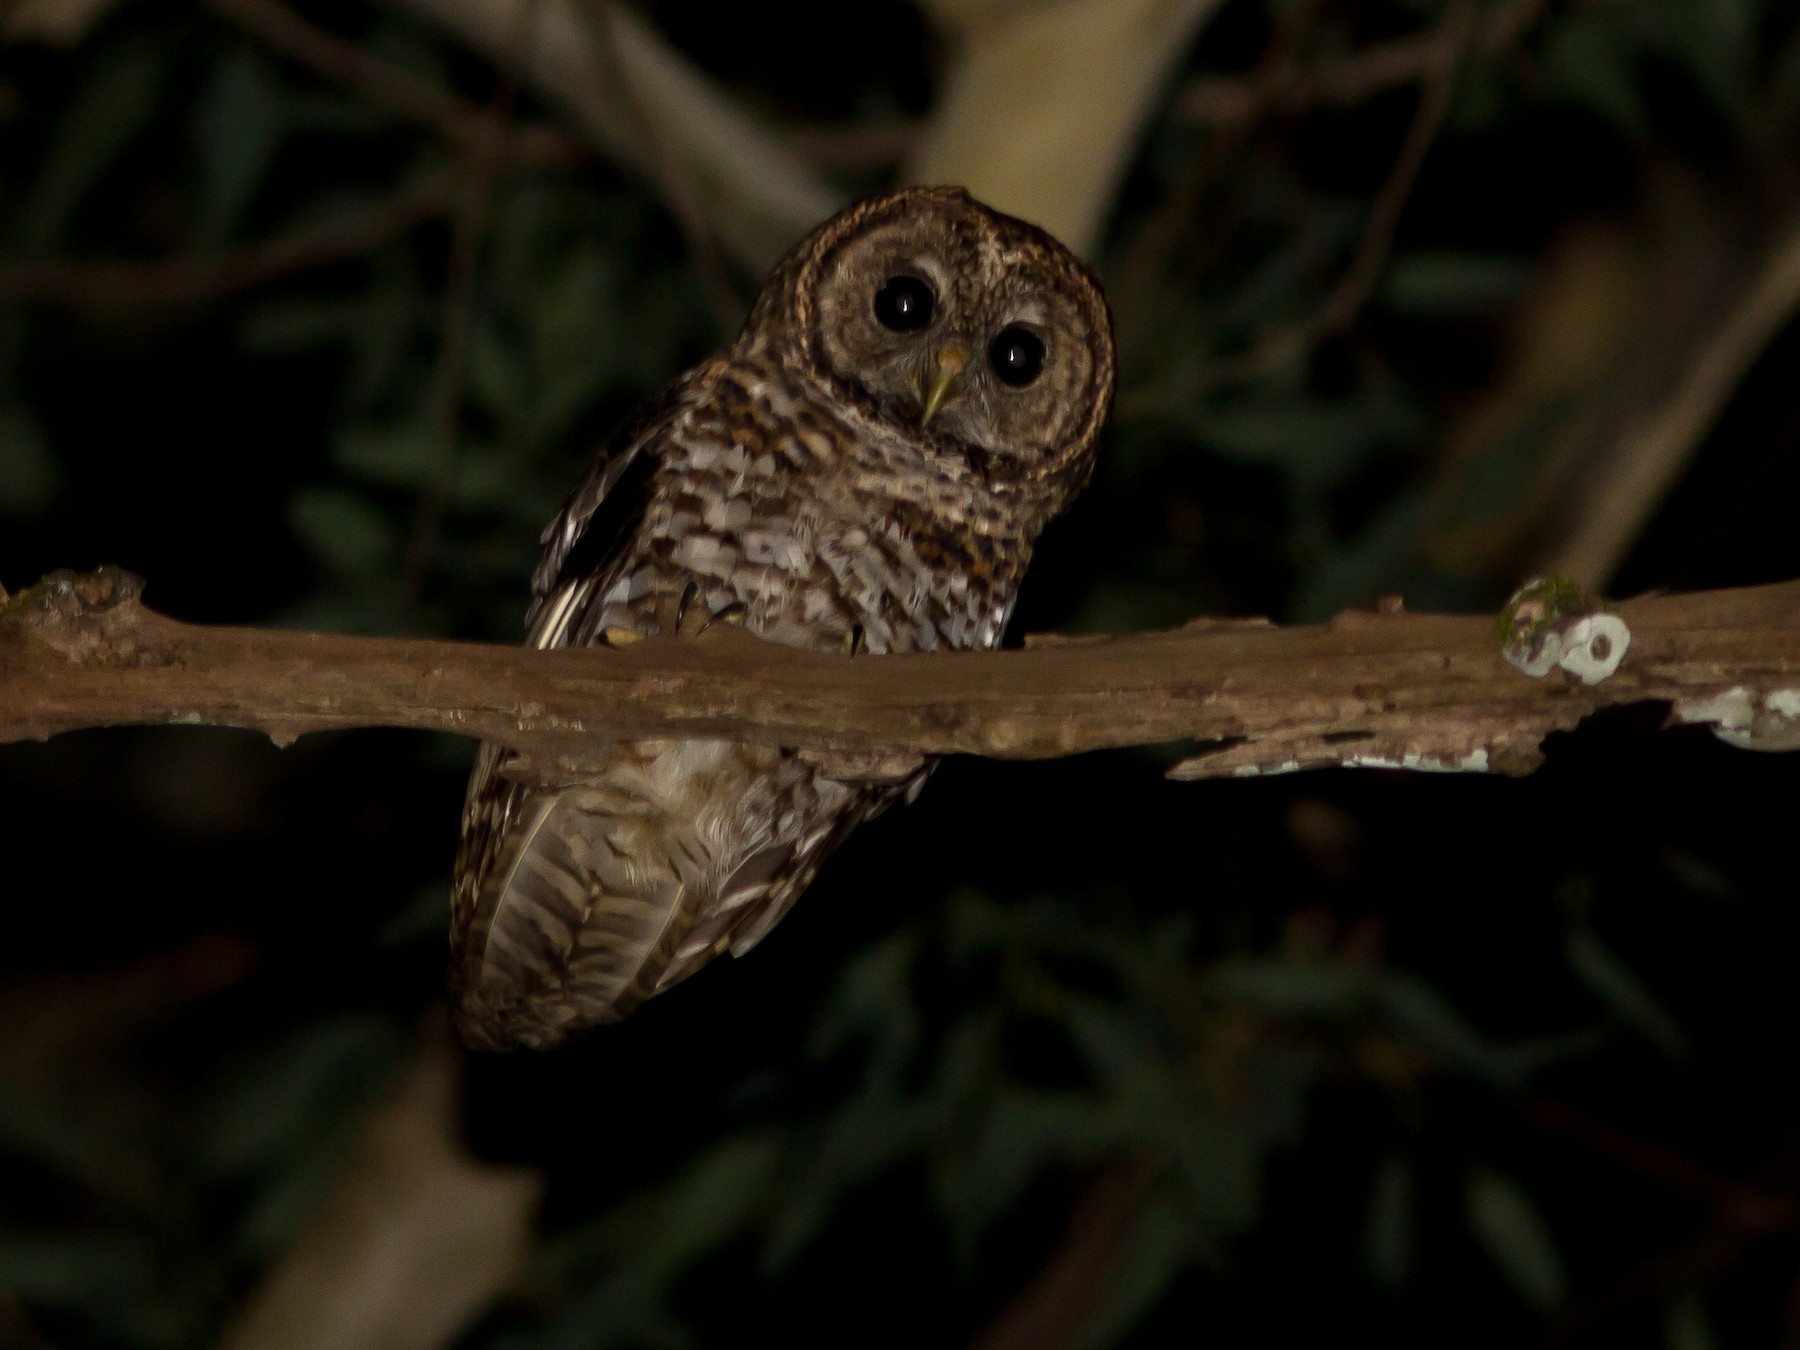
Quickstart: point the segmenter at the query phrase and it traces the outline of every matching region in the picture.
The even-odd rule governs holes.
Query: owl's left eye
[[[1042,372],[1045,356],[1045,343],[1034,333],[1020,325],[1011,325],[1002,330],[991,343],[988,352],[989,363],[995,374],[1004,384],[1020,389],[1034,382]]]
[[[894,332],[907,333],[920,331],[929,326],[934,316],[935,298],[929,285],[917,277],[905,274],[897,274],[887,279],[876,293],[873,306],[876,319],[885,327]]]

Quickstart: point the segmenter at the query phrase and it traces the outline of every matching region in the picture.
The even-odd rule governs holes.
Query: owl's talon
[[[674,619],[674,631],[679,635],[685,635],[685,621],[690,605],[698,594],[698,583],[690,580],[683,589],[677,602]]]
[[[842,644],[842,650],[845,655],[854,657],[866,650],[866,633],[864,627],[861,623],[853,623],[844,636]]]
[[[822,777],[854,786],[875,787],[894,786],[906,783],[920,773],[930,761],[925,757],[908,751],[824,751],[801,750],[796,753],[800,760],[812,766]]]
[[[609,626],[601,631],[602,640],[609,648],[621,648],[641,640],[644,635],[636,630],[620,626]]]
[[[715,625],[721,623],[742,626],[747,615],[747,606],[742,602],[732,602],[721,609],[712,613],[700,627],[697,633],[703,633]]]

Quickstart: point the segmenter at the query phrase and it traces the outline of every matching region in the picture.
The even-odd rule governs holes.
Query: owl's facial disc
[[[1111,317],[1092,279],[1072,255],[1039,230],[981,206],[954,189],[912,189],[861,204],[827,223],[800,251],[796,287],[804,320],[802,360],[898,433],[932,450],[965,458],[995,484],[1023,484],[1083,476],[1112,391]],[[765,320],[774,323],[785,292],[768,301]]]

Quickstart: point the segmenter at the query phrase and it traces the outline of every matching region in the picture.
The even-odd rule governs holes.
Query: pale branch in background
[[[1603,585],[1616,573],[1652,516],[1677,485],[1751,369],[1800,312],[1800,219],[1788,218],[1783,233],[1737,283],[1720,285],[1727,301],[1712,322],[1699,324],[1690,350],[1661,401],[1637,411],[1610,443],[1603,443],[1578,491],[1567,495],[1557,541],[1542,561],[1546,568],[1589,585]]]
[[[585,6],[570,0],[536,0],[530,38],[518,67],[525,84],[565,110],[575,131],[602,152],[692,206],[726,252],[755,272],[765,271],[793,242],[842,203],[842,194],[795,157],[781,136],[672,47],[633,10],[611,2]],[[411,11],[453,34],[460,43],[502,65],[513,59],[520,6],[518,0],[392,0],[398,8]],[[611,71],[604,69],[591,32],[596,23],[606,31]],[[644,136],[645,126],[656,128],[654,142]]]
[[[1141,146],[1145,128],[1161,107],[1169,75],[1220,4],[1213,0],[932,0],[927,6],[945,39],[944,72],[934,105],[900,174],[905,183],[960,184],[994,207],[1041,225],[1080,255],[1093,253],[1127,167]]]
[[[228,725],[256,729],[283,743],[309,731],[384,726],[454,732],[515,746],[521,775],[580,775],[584,747],[630,737],[724,737],[817,753],[845,779],[890,773],[895,756],[965,753],[1030,760],[1118,746],[1194,741],[1209,747],[1170,772],[1180,778],[1252,775],[1334,765],[1525,773],[1539,763],[1543,739],[1605,706],[1664,701],[1674,721],[1709,725],[1734,746],[1774,750],[1800,748],[1800,582],[1626,601],[1607,611],[1629,630],[1629,652],[1614,672],[1590,684],[1559,667],[1536,679],[1507,664],[1492,618],[1407,614],[1391,603],[1376,613],[1344,613],[1327,625],[1280,628],[1258,621],[1203,621],[1167,633],[1031,642],[1024,651],[855,657],[811,653],[762,642],[728,625],[699,640],[647,640],[619,649],[536,651],[493,645],[185,625],[142,606],[138,579],[112,569],[90,574],[59,573],[0,604],[0,741],[20,741],[87,727],[152,724]]]

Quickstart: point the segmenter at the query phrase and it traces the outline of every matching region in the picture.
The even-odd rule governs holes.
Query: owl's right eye
[[[898,333],[918,332],[929,326],[934,316],[935,298],[929,285],[917,277],[906,274],[898,274],[887,279],[876,293],[873,308],[876,319],[883,327]]]

